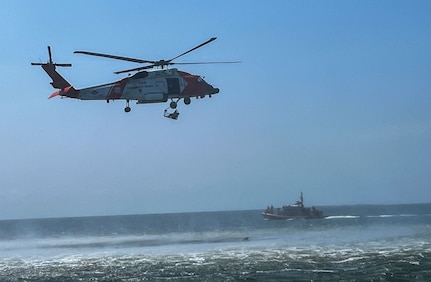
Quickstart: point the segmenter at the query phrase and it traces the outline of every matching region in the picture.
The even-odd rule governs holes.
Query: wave
[[[355,219],[360,217],[361,216],[351,215],[341,215],[337,216],[328,216],[324,218],[326,219]]]
[[[144,280],[156,281],[165,280],[212,281],[226,281],[249,280],[265,281],[282,280],[317,280],[322,281],[345,280],[386,280],[391,277],[396,277],[400,280],[412,281],[430,281],[431,275],[431,243],[419,244],[415,242],[405,242],[401,241],[393,245],[389,244],[366,246],[362,244],[333,245],[324,247],[318,246],[280,248],[266,247],[245,247],[225,248],[202,252],[159,254],[149,254],[145,253],[117,255],[84,256],[77,254],[58,258],[34,260],[30,261],[19,259],[0,260],[0,281],[6,281],[29,280],[33,281],[76,280],[90,281],[113,280],[129,281]]]
[[[122,235],[100,236],[67,237],[55,238],[33,238],[3,241],[0,241],[0,259],[14,257],[53,257],[65,255],[80,254],[86,254],[91,255],[101,253],[114,253],[141,252],[168,253],[175,249],[184,251],[191,250],[207,250],[219,245],[226,246],[240,246],[252,240],[256,242],[255,237],[251,238],[242,234],[238,234],[225,232],[214,232],[197,234],[185,233],[177,233],[158,235]]]
[[[383,214],[381,215],[369,215],[366,217],[373,218],[385,218],[396,217],[400,215],[384,214]]]
[[[324,218],[326,219],[356,219],[361,217],[374,218],[383,218],[402,217],[417,217],[420,215],[410,214],[382,214],[378,215],[368,215],[364,216],[354,215],[344,215],[328,216]]]
[[[167,245],[181,245],[194,244],[217,243],[231,243],[236,242],[249,241],[250,237],[233,237],[229,236],[211,237],[189,238],[185,238],[182,236],[179,238],[174,235],[170,237],[164,236],[152,236],[149,238],[146,236],[140,236],[129,238],[109,238],[104,240],[97,237],[94,241],[78,242],[67,242],[55,244],[48,244],[42,247],[51,248],[64,248],[68,249],[85,248],[102,248],[109,247],[114,248],[151,247]]]

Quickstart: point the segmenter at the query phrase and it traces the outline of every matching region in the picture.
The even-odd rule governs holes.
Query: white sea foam
[[[351,215],[342,215],[338,216],[328,216],[324,218],[326,219],[355,219],[360,217],[361,216]]]
[[[399,215],[386,214],[382,214],[384,215],[369,215],[366,217],[373,218],[385,218],[396,217]]]
[[[309,277],[307,273],[325,274],[340,273],[358,275],[366,267],[368,275],[376,268],[375,273],[381,273],[381,267],[391,269],[387,262],[410,265],[414,267],[425,268],[430,265],[423,265],[431,254],[431,245],[429,241],[418,245],[416,240],[403,239],[395,242],[383,240],[360,243],[351,242],[340,244],[301,246],[268,246],[248,244],[232,246],[223,244],[215,248],[198,251],[194,248],[189,248],[186,252],[154,253],[134,252],[119,254],[109,251],[102,255],[76,253],[48,259],[44,258],[30,260],[18,259],[0,259],[0,277],[19,277],[31,280],[35,277],[41,277],[39,281],[63,276],[67,273],[71,277],[103,278],[118,277],[133,279],[140,277],[152,277],[156,280],[161,277],[176,277],[189,280],[192,278],[196,281],[210,279],[220,281],[230,280],[237,275],[248,277],[253,277],[253,273],[259,275],[254,279],[261,280],[269,280],[286,276],[294,280]]]

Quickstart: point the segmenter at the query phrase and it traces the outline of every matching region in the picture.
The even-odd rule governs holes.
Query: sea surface
[[[0,281],[431,281],[431,204],[413,204],[409,205],[364,205],[316,207],[324,211],[325,219],[266,221],[261,215],[260,210],[140,215],[17,220],[0,220]]]

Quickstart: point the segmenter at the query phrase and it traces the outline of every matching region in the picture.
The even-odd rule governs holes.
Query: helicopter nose
[[[209,90],[210,94],[215,94],[219,93],[219,88],[217,88],[211,87],[210,92]]]

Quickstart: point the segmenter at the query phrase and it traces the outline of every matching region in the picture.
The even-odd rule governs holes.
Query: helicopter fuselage
[[[113,83],[106,84],[80,89],[75,89],[70,86],[55,92],[51,97],[60,96],[85,100],[136,100],[138,104],[165,102],[171,99],[178,99],[194,97],[201,98],[219,93],[219,89],[214,87],[206,82],[203,78],[197,75],[193,75],[176,69],[167,69],[148,72],[142,71]]]

